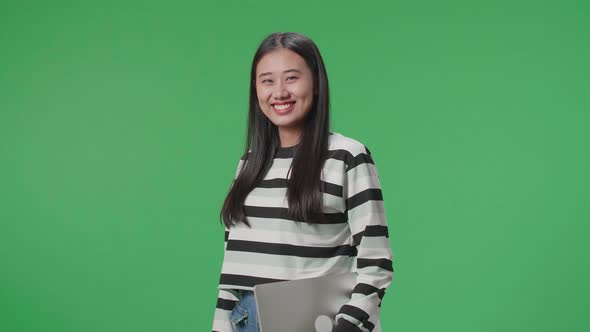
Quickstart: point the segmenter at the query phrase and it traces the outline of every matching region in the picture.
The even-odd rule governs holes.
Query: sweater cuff
[[[343,318],[339,318],[338,323],[334,328],[332,332],[363,332],[359,327],[353,324],[347,320]]]

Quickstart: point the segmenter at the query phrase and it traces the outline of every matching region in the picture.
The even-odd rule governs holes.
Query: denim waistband
[[[238,289],[237,291],[239,295],[243,296],[244,295],[252,295],[255,293],[251,290]]]

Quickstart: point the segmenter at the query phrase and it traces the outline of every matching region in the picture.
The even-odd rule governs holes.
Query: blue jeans
[[[238,290],[238,296],[239,300],[230,314],[230,319],[234,328],[235,332],[259,332],[256,304],[253,291],[243,290]]]

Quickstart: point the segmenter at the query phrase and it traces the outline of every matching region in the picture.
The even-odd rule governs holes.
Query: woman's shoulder
[[[349,153],[354,157],[360,154],[370,154],[370,152],[366,146],[362,141],[338,132],[332,131],[332,135],[330,135],[330,139],[329,150],[343,150]]]
[[[351,157],[355,157],[361,154],[370,154],[370,152],[366,145],[361,141],[350,136],[334,131],[330,131],[328,151],[340,151],[345,153],[351,156]],[[252,149],[249,149],[248,152],[243,153],[240,159],[240,163],[241,162],[245,161],[252,152]]]

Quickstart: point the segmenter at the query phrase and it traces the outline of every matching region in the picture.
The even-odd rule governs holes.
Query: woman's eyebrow
[[[283,71],[283,73],[292,72],[302,73],[301,72],[301,71],[297,69],[293,69],[295,68],[291,69],[290,69]],[[271,72],[264,72],[266,73],[262,73],[258,76],[259,78],[265,75],[269,75],[273,73]]]

